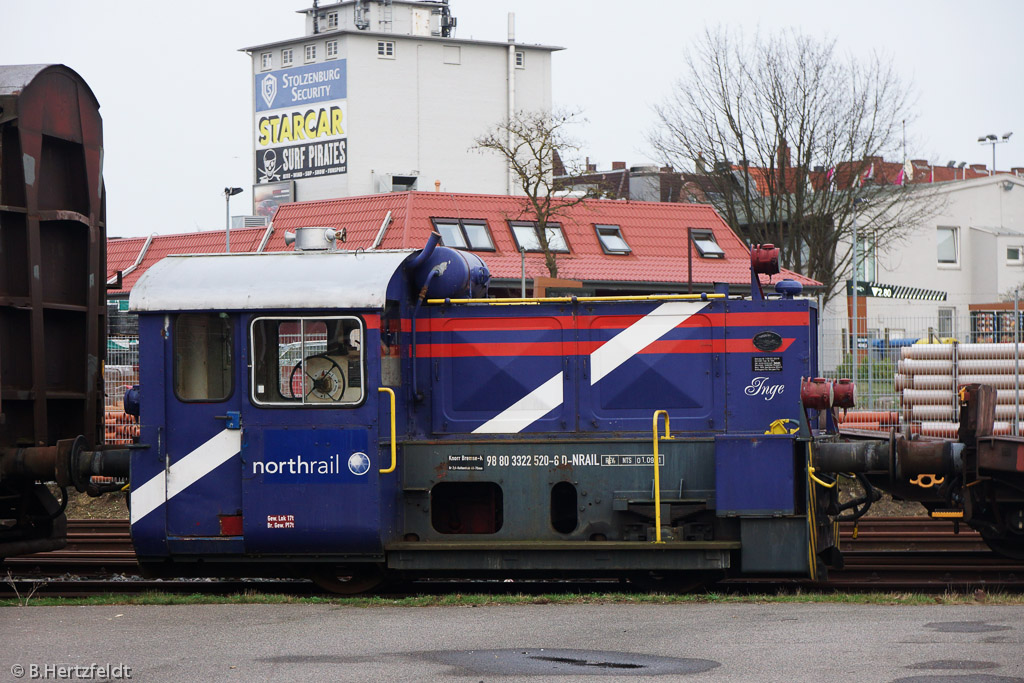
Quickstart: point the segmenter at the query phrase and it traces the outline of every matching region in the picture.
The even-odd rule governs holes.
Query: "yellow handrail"
[[[667,410],[656,410],[653,416],[653,445],[654,489],[655,504],[656,538],[655,543],[663,543],[661,536],[660,482],[659,475],[659,458],[658,445],[659,441],[658,428],[658,422],[659,416],[663,414],[665,417],[665,434],[663,438],[666,440],[671,440],[675,437],[670,436],[670,419]]]
[[[396,424],[395,417],[396,408],[395,403],[395,394],[393,390],[389,388],[381,387],[377,391],[381,393],[387,392],[390,397],[390,437],[391,463],[389,468],[379,470],[381,474],[391,473],[395,471],[397,464]]]
[[[427,304],[435,304],[454,303],[458,304],[475,303],[480,303],[496,305],[503,305],[515,303],[568,303],[574,299],[578,302],[652,301],[693,300],[725,299],[727,295],[715,293],[697,294],[657,295],[623,296],[587,296],[573,297],[569,296],[555,297],[520,298],[476,298],[454,299],[426,299]]]

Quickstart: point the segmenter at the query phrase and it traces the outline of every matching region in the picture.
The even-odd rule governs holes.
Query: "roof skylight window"
[[[608,254],[627,254],[631,253],[631,249],[623,237],[621,229],[618,225],[609,225],[595,224],[595,228],[601,245],[604,252]]]
[[[709,230],[692,230],[692,237],[693,243],[700,255],[705,258],[724,258],[724,251],[716,242],[713,232]]]

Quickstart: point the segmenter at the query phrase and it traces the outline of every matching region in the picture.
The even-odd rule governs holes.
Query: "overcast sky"
[[[914,142],[907,155],[944,165],[949,160],[991,164],[992,147],[977,144],[978,135],[1017,131],[1007,144],[996,145],[997,168],[1024,166],[1024,94],[1019,71],[1024,2],[1007,0],[965,3],[960,0],[865,0],[843,3],[795,0],[759,0],[615,2],[600,0],[450,0],[458,37],[505,41],[508,11],[515,12],[517,41],[566,47],[552,57],[554,103],[582,109],[589,122],[577,132],[592,162],[606,170],[614,160],[634,165],[654,160],[644,135],[654,124],[652,105],[663,100],[681,70],[681,51],[708,26],[727,25],[765,31],[794,27],[813,36],[834,36],[843,52],[866,55],[874,49],[889,53],[919,93],[917,121],[907,135]],[[129,236],[224,228],[224,186],[245,187],[244,193],[232,199],[232,214],[250,213],[252,177],[250,63],[241,47],[301,36],[305,27],[298,11],[313,4],[289,0],[180,0],[169,2],[111,0],[0,0],[0,64],[63,63],[80,73],[98,96],[104,121],[109,236]]]

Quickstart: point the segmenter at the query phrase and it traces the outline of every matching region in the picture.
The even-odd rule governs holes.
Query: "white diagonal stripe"
[[[543,416],[558,406],[563,402],[563,373],[559,371],[556,375],[518,401],[495,417],[475,429],[472,433],[518,433]]]
[[[162,504],[165,500],[169,500],[239,452],[241,447],[241,430],[233,429],[225,429],[172,465],[166,473],[160,472],[131,493],[131,524],[139,521]]]
[[[704,308],[708,302],[700,301],[670,301],[662,304],[619,333],[592,353],[590,358],[592,386],[631,357]],[[475,429],[472,433],[519,433],[563,402],[563,373],[560,372],[495,417]]]
[[[693,315],[703,309],[707,304],[701,301],[670,301],[662,304],[632,325],[623,330],[592,353],[590,357],[591,373],[591,385],[595,384],[623,363]]]
[[[131,489],[129,493],[130,497],[130,521],[133,525],[165,502],[165,473],[162,471],[137,488]]]

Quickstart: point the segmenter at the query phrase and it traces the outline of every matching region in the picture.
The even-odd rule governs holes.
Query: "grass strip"
[[[241,604],[318,604],[359,608],[400,607],[472,607],[518,605],[642,604],[663,605],[752,603],[757,604],[781,603],[875,605],[947,605],[984,604],[1015,605],[1024,604],[1024,595],[1008,593],[964,593],[948,592],[941,594],[909,593],[823,593],[733,594],[712,592],[695,594],[647,593],[557,593],[536,595],[518,594],[456,594],[395,597],[379,596],[302,596],[248,592],[231,595],[185,594],[150,592],[138,594],[109,594],[72,598],[34,596],[28,599],[0,599],[0,607],[35,606],[156,605]]]

